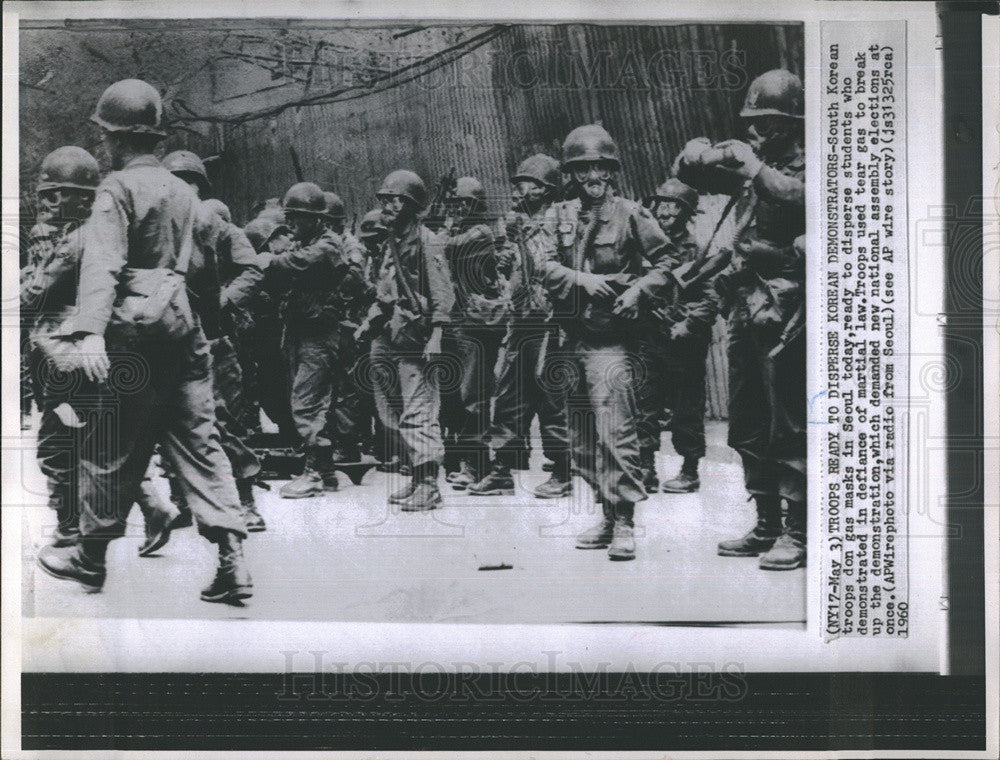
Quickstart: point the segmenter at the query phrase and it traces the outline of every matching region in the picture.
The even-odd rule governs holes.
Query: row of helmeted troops
[[[147,523],[141,556],[162,548],[173,528],[192,523],[219,548],[219,568],[202,599],[236,603],[253,593],[241,546],[247,532],[265,529],[253,497],[259,463],[246,440],[263,412],[305,452],[305,471],[280,489],[285,498],[313,497],[338,487],[335,469],[371,450],[387,469],[409,474],[405,486],[387,498],[404,513],[440,507],[439,470],[454,489],[482,496],[514,493],[513,471],[527,468],[531,422],[537,415],[549,478],[533,491],[539,499],[569,495],[576,472],[591,486],[604,516],[576,539],[578,548],[606,548],[611,560],[634,558],[633,508],[653,490],[684,494],[699,489],[699,461],[705,454],[705,368],[712,327],[720,311],[727,316],[730,381],[729,443],[742,456],[746,487],[757,506],[758,521],[746,536],[718,544],[723,556],[759,556],[763,569],[791,569],[805,564],[804,168],[801,81],[783,69],[753,80],[742,110],[748,140],[690,140],[676,159],[671,177],[642,205],[616,194],[620,157],[614,139],[599,125],[578,126],[564,139],[561,161],[539,154],[526,158],[512,175],[513,210],[497,223],[488,216],[483,186],[465,176],[431,204],[422,178],[404,169],[386,176],[356,238],[347,229],[343,202],[311,182],[296,184],[240,231],[223,203],[204,198],[210,188],[203,161],[187,150],[154,157],[162,131],[160,94],[145,82],[124,79],[105,90],[94,113],[113,172],[99,180],[97,162],[81,147],[60,147],[43,161],[37,187],[41,212],[29,243],[30,261],[22,272],[22,311],[30,323],[29,364],[41,415],[37,452],[60,521],[53,541],[38,557],[46,573],[101,590],[108,542],[124,533],[126,514],[138,502]],[[723,217],[735,231],[727,245],[697,246],[689,230],[702,191],[730,195]],[[665,405],[681,472],[660,486],[654,466]],[[157,448],[171,487],[171,504],[156,496],[150,463]]]

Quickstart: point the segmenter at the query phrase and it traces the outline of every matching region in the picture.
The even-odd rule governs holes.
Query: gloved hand
[[[702,153],[703,164],[708,165],[718,165],[732,170],[746,179],[752,179],[759,173],[763,166],[763,162],[756,154],[751,146],[745,142],[733,139],[717,143],[709,157]],[[718,155],[715,151],[721,151]]]

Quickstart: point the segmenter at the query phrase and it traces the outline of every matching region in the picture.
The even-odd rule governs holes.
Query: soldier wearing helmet
[[[234,603],[252,596],[252,584],[242,552],[242,541],[247,535],[229,462],[215,434],[210,351],[196,312],[192,319],[178,319],[168,331],[169,314],[190,314],[186,293],[193,291],[202,303],[219,303],[218,285],[212,267],[194,242],[194,226],[200,204],[188,186],[162,166],[151,152],[164,134],[160,127],[162,105],[159,93],[148,82],[123,80],[108,87],[100,97],[92,120],[102,128],[102,142],[114,170],[98,187],[83,242],[77,311],[61,331],[70,344],[69,362],[96,383],[105,399],[101,406],[110,417],[103,418],[117,433],[111,441],[104,425],[83,428],[82,467],[88,472],[80,497],[80,540],[74,547],[49,547],[38,555],[39,566],[53,577],[74,580],[91,591],[100,591],[106,578],[105,556],[109,542],[125,533],[126,518],[158,441],[175,469],[175,480],[197,521],[202,536],[219,545],[219,566],[214,579],[200,596],[205,601]],[[129,316],[152,307],[142,294],[163,291],[164,282],[176,281],[176,274],[186,287],[169,288],[170,305],[152,312],[150,330]],[[123,383],[123,378],[133,378],[137,362],[143,368],[143,386]],[[105,348],[105,332],[114,351],[111,360]],[[169,269],[175,276],[172,281],[160,276]]]
[[[647,333],[640,346],[646,371],[639,393],[641,410],[639,424],[640,455],[647,492],[688,493],[698,490],[700,483],[698,473],[699,461],[705,454],[705,367],[714,324],[718,313],[717,296],[709,281],[684,290],[672,285],[662,300],[652,309]],[[691,265],[700,258],[700,249],[694,240],[689,224],[698,209],[699,191],[671,176],[647,200],[647,204],[663,231],[675,246],[682,267]],[[655,454],[660,448],[660,418],[665,408],[669,410],[669,427],[674,448],[683,460],[679,475],[660,485],[655,470]]]
[[[563,145],[563,173],[568,174],[575,199],[554,204],[547,213],[545,254],[541,266],[543,280],[554,303],[554,312],[568,339],[564,350],[574,369],[568,404],[570,409],[582,405],[590,413],[570,415],[570,440],[577,470],[593,489],[604,513],[600,523],[577,537],[578,549],[607,548],[611,560],[631,560],[635,555],[633,519],[635,503],[646,498],[640,467],[637,432],[638,411],[633,381],[637,345],[636,338],[640,304],[661,295],[667,285],[671,269],[676,266],[675,249],[647,208],[622,198],[614,192],[614,178],[621,165],[616,144],[602,126],[586,125],[571,131]]]
[[[220,301],[216,304],[205,304],[200,310],[203,315],[203,326],[211,348],[213,385],[220,442],[231,464],[247,530],[255,533],[265,529],[264,520],[257,510],[252,484],[260,469],[260,462],[247,443],[249,432],[244,423],[243,375],[237,352],[241,333],[250,321],[249,310],[260,288],[263,277],[262,261],[242,230],[223,217],[229,214],[228,208],[218,199],[201,199],[212,188],[203,161],[192,151],[178,150],[164,156],[162,163],[173,174],[187,183],[202,201],[197,210],[194,232],[195,240],[205,259],[213,264],[220,288]]]
[[[558,197],[562,182],[559,161],[549,156],[536,153],[520,163],[511,177],[513,209],[508,218],[505,248],[509,251],[511,312],[509,318],[509,336],[498,379],[491,435],[494,458],[488,475],[469,489],[473,495],[509,495],[515,493],[511,469],[525,469],[530,452],[530,429],[533,418],[538,415],[543,451],[552,465],[552,476],[533,491],[537,498],[559,498],[572,492],[566,423],[565,394],[543,382],[547,367],[558,350],[559,330],[551,321],[552,308],[542,283],[538,266],[543,250],[545,216],[549,208]]]
[[[489,442],[490,404],[494,383],[494,369],[505,329],[506,303],[502,296],[497,260],[497,252],[487,211],[486,192],[481,182],[474,176],[457,177],[453,191],[445,201],[446,217],[444,225],[445,253],[455,292],[452,320],[444,334],[444,354],[456,364],[457,383],[441,391],[441,424],[444,437],[446,480],[457,490],[464,490],[484,477],[489,461]]]
[[[337,490],[339,486],[332,464],[333,446],[327,428],[327,416],[331,402],[349,380],[345,360],[351,344],[351,332],[345,323],[357,298],[363,294],[363,256],[346,246],[343,238],[330,228],[326,197],[318,186],[310,182],[299,182],[287,190],[282,203],[290,236],[288,249],[268,256],[267,276],[272,287],[283,293],[284,348],[291,376],[291,411],[307,461],[303,473],[279,489],[282,498],[306,498]]]
[[[412,467],[412,480],[388,498],[403,511],[423,511],[435,509],[442,504],[437,482],[444,453],[439,420],[440,400],[434,372],[427,365],[440,354],[443,328],[450,323],[455,297],[444,249],[444,241],[420,223],[419,216],[427,204],[427,189],[419,176],[408,170],[391,171],[377,191],[387,232],[382,248],[382,260],[376,290],[376,300],[357,336],[370,331],[374,336],[371,346],[376,406],[387,436],[386,460],[394,452],[403,452]]]
[[[806,565],[806,382],[804,321],[805,273],[804,249],[796,242],[805,231],[803,117],[803,84],[793,73],[780,69],[764,73],[751,83],[740,115],[746,123],[748,141],[728,140],[711,147],[706,140],[689,142],[678,160],[679,170],[699,178],[704,170],[734,172],[746,184],[737,194],[737,230],[730,267],[717,278],[716,286],[729,317],[729,366],[730,372],[729,443],[742,457],[746,486],[757,506],[757,523],[746,536],[718,544],[720,556],[758,556],[761,569],[786,570]]]

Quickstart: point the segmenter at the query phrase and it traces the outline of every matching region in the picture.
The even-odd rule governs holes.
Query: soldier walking
[[[468,490],[474,495],[514,494],[513,469],[526,469],[530,450],[530,429],[533,416],[538,415],[543,453],[553,465],[551,477],[533,490],[536,498],[557,498],[571,494],[569,441],[566,425],[566,389],[560,387],[554,373],[547,370],[559,348],[559,327],[552,322],[552,307],[542,282],[539,265],[544,255],[544,220],[561,187],[560,162],[549,156],[537,153],[521,162],[511,179],[514,210],[508,225],[506,247],[510,261],[510,290],[511,308],[506,349],[498,379],[491,435],[494,459],[487,475]]]
[[[636,325],[641,301],[661,296],[676,261],[672,245],[647,209],[614,193],[614,176],[621,166],[616,145],[610,135],[599,125],[585,125],[570,132],[563,145],[563,171],[569,174],[574,199],[554,204],[547,213],[546,254],[542,264],[543,281],[554,303],[555,314],[567,333],[566,353],[572,358],[576,377],[568,399],[568,421],[574,461],[581,476],[591,485],[604,514],[600,522],[577,537],[577,547],[583,549],[607,548],[611,560],[632,560],[635,556],[633,520],[635,503],[647,497],[642,485],[637,428],[638,405],[634,385],[637,356]]]
[[[689,175],[692,183],[709,182],[717,171],[733,173],[746,184],[739,192],[737,232],[730,267],[716,278],[724,310],[728,310],[730,387],[729,445],[741,455],[747,489],[757,506],[757,523],[744,537],[719,543],[720,556],[759,556],[761,569],[784,570],[804,566],[806,559],[806,365],[804,291],[805,265],[803,238],[805,227],[804,184],[803,90],[800,78],[781,68],[761,75],[750,84],[741,114],[747,126],[748,142],[731,139],[713,146],[705,139],[690,141],[679,158],[679,170]]]

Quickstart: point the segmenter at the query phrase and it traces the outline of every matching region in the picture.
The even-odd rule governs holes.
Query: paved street
[[[102,594],[88,595],[74,583],[54,580],[35,568],[34,557],[54,526],[54,514],[44,506],[44,485],[29,448],[24,449],[24,481],[27,491],[24,525],[24,612],[30,616],[233,618],[350,621],[537,623],[600,621],[794,623],[805,619],[805,571],[762,572],[753,558],[718,558],[714,547],[720,539],[741,535],[754,521],[754,507],[744,499],[739,462],[725,444],[725,423],[709,423],[709,455],[703,462],[701,492],[688,495],[655,495],[638,506],[636,516],[638,556],[634,562],[612,563],[604,552],[574,549],[573,536],[598,518],[588,489],[577,479],[575,497],[554,501],[533,500],[529,492],[543,477],[537,455],[531,472],[520,473],[516,497],[468,497],[443,486],[446,507],[433,513],[405,514],[388,509],[385,494],[401,485],[400,477],[371,472],[358,488],[342,477],[342,491],[319,498],[290,501],[277,498],[278,482],[256,496],[269,530],[249,537],[246,547],[256,593],[244,608],[203,603],[197,595],[215,571],[215,548],[190,529],[178,530],[158,556],[142,559],[135,554],[143,533],[140,513],[133,508],[127,537],[113,543],[108,553],[108,580]],[[658,471],[673,475],[679,464],[665,436]],[[166,482],[157,482],[166,497]]]

